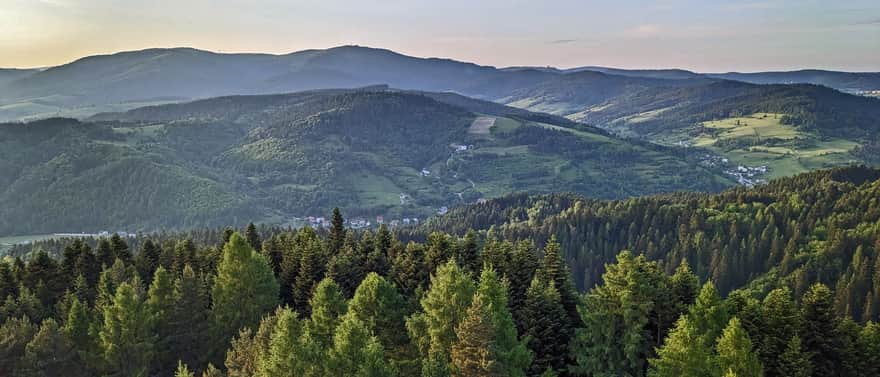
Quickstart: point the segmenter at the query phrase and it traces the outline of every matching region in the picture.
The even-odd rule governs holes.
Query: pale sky
[[[880,0],[765,0],[727,1],[707,0],[599,1],[579,0],[137,0],[0,0],[0,67],[32,67],[62,64],[84,56],[155,47],[191,47],[215,51],[285,53],[312,48],[323,48],[351,44],[385,48],[420,57],[443,57],[495,66],[526,65],[568,67],[595,65],[629,68],[680,68],[709,72],[777,70],[815,68],[855,71],[880,71]]]

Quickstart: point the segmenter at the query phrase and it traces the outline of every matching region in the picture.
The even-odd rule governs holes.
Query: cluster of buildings
[[[733,177],[741,184],[750,187],[759,184],[766,183],[766,180],[760,177],[764,176],[769,170],[767,166],[749,167],[740,165],[733,169],[727,169],[723,172]]]
[[[363,218],[357,218],[345,221],[347,226],[353,229],[359,229],[370,228],[375,224],[376,226],[385,224],[391,227],[395,227],[403,225],[419,225],[420,219],[416,217],[411,218],[395,219],[388,221],[385,220],[384,216],[380,215],[375,217],[375,223]],[[333,225],[330,220],[324,217],[318,217],[310,216],[304,219],[311,228],[329,228]]]

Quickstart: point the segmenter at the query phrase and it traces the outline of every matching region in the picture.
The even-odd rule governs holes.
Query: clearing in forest
[[[495,117],[486,117],[482,116],[476,118],[472,123],[468,131],[470,134],[483,135],[490,135],[491,127],[494,126],[496,119]]]

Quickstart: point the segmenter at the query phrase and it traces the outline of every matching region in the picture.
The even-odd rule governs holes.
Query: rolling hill
[[[104,113],[82,121],[61,118],[0,125],[0,208],[4,209],[0,224],[0,233],[92,231],[121,226],[133,230],[220,225],[254,220],[283,224],[297,217],[326,215],[334,206],[344,206],[355,216],[425,217],[444,207],[499,196],[515,191],[538,193],[570,191],[605,199],[686,189],[716,191],[733,183],[714,169],[702,168],[694,158],[673,149],[616,138],[605,131],[547,114],[540,114],[447,93],[423,93],[375,87],[357,90],[323,90],[274,95],[220,97],[187,103],[145,107],[121,113]]]

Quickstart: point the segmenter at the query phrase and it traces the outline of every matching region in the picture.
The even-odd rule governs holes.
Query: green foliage
[[[310,321],[307,323],[306,328],[311,340],[323,349],[329,347],[332,342],[334,332],[342,316],[346,311],[346,301],[342,294],[338,285],[331,279],[325,278],[318,284],[310,301],[311,315]]]
[[[147,374],[156,351],[155,319],[146,300],[145,294],[140,286],[124,282],[118,287],[112,303],[103,310],[103,323],[99,334],[104,357],[105,369],[108,375],[130,377],[143,376]]]
[[[396,372],[388,364],[384,355],[384,348],[377,338],[371,335],[369,329],[359,320],[355,316],[345,315],[336,332],[333,345],[328,354],[328,375],[366,377],[387,377],[396,376]]]
[[[696,326],[692,323],[687,315],[683,315],[678,321],[661,348],[657,352],[657,357],[649,360],[650,368],[647,375],[651,377],[671,377],[678,376],[689,377],[712,376],[716,375],[715,368],[712,364],[712,356],[711,349],[707,348]]]
[[[717,365],[720,371],[740,377],[764,377],[763,367],[759,358],[753,347],[753,344],[748,335],[743,328],[739,320],[735,317],[729,321],[717,343],[716,347],[717,353]]]
[[[258,324],[261,316],[277,304],[278,296],[278,284],[266,259],[251,248],[244,238],[237,233],[232,235],[228,243],[224,246],[223,256],[218,266],[212,289],[212,307],[211,318],[219,339],[229,339],[242,328],[247,327],[252,328]]]
[[[499,279],[494,269],[487,267],[481,273],[474,300],[480,298],[488,317],[493,335],[493,350],[500,366],[499,370],[506,376],[524,376],[530,365],[533,357],[525,341],[519,339],[516,326],[508,304],[508,288],[506,282]],[[472,303],[472,310],[476,304]],[[458,335],[460,340],[462,335]]]
[[[777,365],[779,376],[802,377],[807,377],[812,376],[812,367],[809,354],[805,352],[802,347],[802,343],[800,337],[794,335],[788,343],[784,351],[779,357],[778,366]]]
[[[501,361],[497,351],[497,335],[490,317],[489,311],[480,294],[476,294],[465,317],[461,322],[456,330],[457,340],[451,347],[451,362],[452,376],[458,377],[471,376],[479,377],[500,376],[506,376],[506,365]]]
[[[523,337],[528,340],[528,346],[534,356],[529,375],[536,375],[548,369],[559,370],[567,369],[567,335],[572,330],[569,326],[559,292],[552,281],[545,281],[537,277],[532,282],[528,290],[523,310],[524,324]]]

